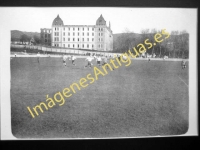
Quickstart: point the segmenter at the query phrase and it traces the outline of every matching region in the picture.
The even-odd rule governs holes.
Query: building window
[[[79,33],[78,31],[78,35],[79,37]]]
[[[89,27],[88,30],[89,32]]]
[[[45,39],[45,42],[47,42],[47,39]]]
[[[65,32],[65,28],[63,28],[64,30]]]
[[[75,33],[73,31],[73,36],[75,36]]]
[[[68,38],[68,41],[70,41],[70,38]]]
[[[75,28],[73,28],[73,30],[74,32]]]
[[[94,45],[92,45],[92,48],[94,48]]]
[[[65,38],[63,38],[63,41],[65,41]]]
[[[55,30],[56,32],[56,27]]]
[[[79,27],[78,30],[79,32]]]
[[[63,32],[64,37],[65,36],[65,32]]]
[[[77,45],[78,47],[79,49],[79,44]]]
[[[100,27],[99,30],[100,32]]]
[[[56,29],[59,30],[59,28]]]
[[[74,45],[73,43],[73,47],[74,49]]]
[[[94,33],[92,33],[92,36],[94,36]]]
[[[45,38],[47,38],[47,34],[45,34]]]
[[[92,28],[92,31],[94,31],[94,28]]]
[[[84,32],[84,27],[83,30]]]
[[[100,37],[99,40],[100,42]]]
[[[65,44],[63,44],[63,47],[65,47]]]
[[[94,38],[92,38],[92,41],[94,41]]]
[[[87,33],[87,36],[89,36],[89,33]]]
[[[84,44],[82,44],[82,48],[84,48]]]
[[[57,44],[53,45],[56,46],[56,45]]]
[[[99,49],[101,47],[99,43]]]
[[[59,41],[59,38],[57,36],[57,41]]]
[[[70,32],[70,28],[68,28],[69,30]]]
[[[84,38],[81,40],[84,41]]]
[[[83,35],[84,37],[84,32]]]
[[[70,36],[70,33],[68,33],[68,36]]]
[[[87,41],[89,41],[89,38],[87,38]]]
[[[101,41],[103,41],[103,38],[101,38]]]
[[[56,37],[56,33],[55,31],[55,35]]]
[[[73,38],[73,41],[75,41],[75,38]]]
[[[101,36],[103,36],[103,33],[101,33]]]
[[[89,44],[87,44],[87,48],[89,48]]]
[[[70,44],[68,44],[69,49],[70,48]]]
[[[56,41],[56,37],[55,36],[54,41]]]
[[[79,42],[79,37],[78,40]]]
[[[103,28],[101,28],[101,31],[103,31]]]

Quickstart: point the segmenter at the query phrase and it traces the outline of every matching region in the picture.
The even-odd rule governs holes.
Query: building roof
[[[62,20],[59,16],[59,14],[53,21],[52,26],[63,26],[64,24]]]
[[[102,13],[98,19],[97,18],[96,25],[106,25],[106,22],[102,15]]]

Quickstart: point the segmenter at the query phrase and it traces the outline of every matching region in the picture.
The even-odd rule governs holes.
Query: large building
[[[41,29],[40,35],[41,37],[41,43],[48,46],[51,46],[51,31],[53,30],[50,29],[45,28]]]
[[[100,51],[112,51],[113,49],[113,36],[110,23],[109,21],[109,26],[106,25],[106,22],[102,15],[97,19],[96,24],[97,25],[64,25],[63,21],[62,20],[58,15],[53,21],[51,29],[47,29],[45,28],[41,29],[41,38],[42,44],[47,45],[49,45],[57,47],[61,47],[79,49],[102,50]]]

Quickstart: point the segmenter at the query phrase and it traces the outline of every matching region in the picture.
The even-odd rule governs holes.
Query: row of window
[[[50,42],[50,39],[49,41],[46,39],[45,38],[45,43]]]
[[[74,28],[73,26],[72,30],[75,31],[75,29],[77,29],[79,32],[81,28],[78,27],[78,28]],[[88,32],[90,28],[83,28],[82,29],[84,32],[84,29],[88,30]],[[56,30],[59,31],[59,30],[58,26],[56,29],[55,27],[55,32]],[[70,27],[69,26],[68,31],[70,31]],[[92,31],[94,31],[94,28],[92,28]],[[63,29],[65,32],[65,27]]]
[[[59,32],[55,32],[54,35],[55,36],[59,36]],[[63,34],[64,37],[66,35],[64,31]],[[75,32],[73,32],[73,36],[75,36]],[[81,33],[77,33],[78,37],[80,34]],[[68,33],[68,36],[70,36],[70,33]],[[87,36],[89,36],[89,33],[87,33]],[[94,36],[94,33],[92,33],[92,36]],[[86,34],[82,33],[83,36]],[[101,33],[102,36],[104,34],[102,33]],[[100,32],[99,35],[100,36]]]
[[[78,27],[78,28],[75,28],[73,26],[72,30],[75,31],[75,29],[77,29],[79,32],[81,28]],[[88,32],[90,28],[86,28],[82,28],[82,31],[84,31],[84,29],[86,29]],[[59,28],[57,27],[55,27],[55,32],[56,30],[59,31]],[[103,31],[103,28],[100,28],[97,30],[102,31]],[[70,27],[69,26],[68,31],[70,31]],[[92,31],[94,31],[94,28],[92,28]],[[65,27],[63,29],[65,32]]]
[[[50,37],[50,34],[45,34],[45,38]]]
[[[50,38],[52,36],[49,34],[43,34],[42,33],[41,38]]]
[[[54,34],[55,36],[59,36],[59,32],[55,32]],[[103,33],[100,33],[97,35],[102,36],[103,36]],[[64,31],[63,34],[64,37],[66,35]],[[73,32],[73,36],[75,36],[75,32]],[[77,35],[79,36],[80,34],[78,31]],[[68,36],[70,36],[70,33],[68,33]],[[87,36],[89,36],[89,33],[87,33]],[[92,33],[92,36],[94,36],[94,33]],[[83,36],[86,34],[82,33]]]
[[[60,38],[56,37],[55,36],[54,41],[59,41],[59,39]]]
[[[51,30],[43,30],[43,32],[47,33],[51,33]]]
[[[87,45],[85,44],[81,44],[83,45],[79,44],[75,45],[77,44],[71,44],[71,47],[70,46],[70,44],[66,45],[68,44],[63,44],[63,48],[64,47],[73,48],[92,48],[93,50],[94,46],[92,43],[92,45],[88,44]],[[98,48],[103,48],[103,45],[102,44],[98,44]],[[54,46],[58,47],[60,45],[58,44],[54,44]]]
[[[87,44],[87,45],[82,44],[82,47],[81,46],[81,44],[77,44],[76,46],[76,44],[72,44],[72,46],[71,44],[72,48],[95,48],[94,47],[93,43],[92,45]],[[67,45],[68,44],[64,45],[66,44],[63,44],[63,47],[67,46],[69,49],[70,47],[70,44]],[[56,47],[56,44],[55,45]],[[84,46],[85,46],[86,47],[84,47]]]
[[[56,37],[55,36],[54,41],[59,41],[59,39],[60,38]],[[99,38],[98,40],[99,42],[103,42],[103,38]],[[77,41],[80,41],[80,38],[77,38]],[[73,38],[72,41],[75,41],[75,38]],[[91,41],[94,41],[94,38],[92,38]],[[63,38],[63,40],[64,42],[66,38]],[[68,41],[70,41],[70,38],[68,38]],[[82,41],[84,41],[84,38],[82,38]],[[88,41],[90,41],[88,37],[87,40]]]

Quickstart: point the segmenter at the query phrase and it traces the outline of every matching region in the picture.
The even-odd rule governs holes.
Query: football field
[[[40,63],[37,62],[37,58],[31,57],[22,58],[17,57],[11,59],[11,112],[12,134],[18,138],[98,138],[125,137],[167,135],[178,135],[186,133],[188,129],[189,98],[188,88],[189,82],[188,61],[186,69],[182,70],[180,61],[151,60],[149,63],[146,59],[140,60],[132,59],[131,66],[125,67],[124,65],[113,71],[108,70],[108,74],[104,76],[99,75],[98,80],[84,88],[78,90],[70,97],[65,99],[65,104],[61,106],[56,102],[56,106],[41,113],[33,119],[27,109],[28,106],[32,108],[42,102],[46,102],[46,95],[53,97],[55,93],[61,91],[75,82],[77,83],[80,79],[87,76],[88,73],[93,74],[93,68],[83,68],[87,63],[84,58],[79,58],[75,61],[76,65],[74,67],[68,59],[67,66],[63,66],[62,58],[40,58]],[[97,63],[93,60],[94,67]]]

